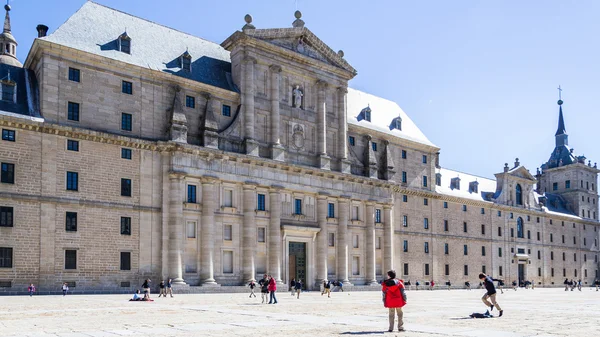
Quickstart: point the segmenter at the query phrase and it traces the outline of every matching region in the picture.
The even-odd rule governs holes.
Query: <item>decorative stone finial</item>
[[[344,57],[344,53],[343,50],[339,50],[337,54],[338,54],[339,57],[343,58]]]
[[[304,27],[305,23],[302,19],[301,21],[302,13],[298,10],[295,11],[294,15],[296,19],[293,23],[292,26],[295,28],[299,28]]]
[[[246,23],[242,28],[242,30],[251,29],[255,29],[255,26],[253,25],[252,24],[253,19],[251,15],[250,14],[246,14],[244,18],[244,19]]]
[[[516,158],[515,161],[515,167],[518,167],[520,165],[519,158]]]
[[[6,11],[10,11],[11,10],[11,6],[8,4],[7,3],[4,7],[4,8]]]

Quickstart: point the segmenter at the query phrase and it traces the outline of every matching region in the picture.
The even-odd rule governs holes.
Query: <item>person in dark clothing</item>
[[[482,282],[487,291],[482,298],[483,303],[487,306],[493,311],[494,305],[499,312],[499,317],[503,316],[503,311],[496,301],[496,291],[493,281],[501,281],[488,276],[484,273],[480,273],[479,278]],[[488,301],[488,297],[492,302]]]
[[[269,284],[267,275],[265,274],[261,280],[260,279],[259,284],[261,288],[261,296],[262,302],[260,303],[265,303],[268,297],[268,284]]]
[[[324,279],[323,284],[323,290],[322,295],[326,293],[328,296],[329,297],[330,297],[331,289],[331,281],[325,281]]]

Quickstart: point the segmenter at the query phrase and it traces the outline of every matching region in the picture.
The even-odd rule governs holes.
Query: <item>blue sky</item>
[[[564,113],[570,146],[590,159],[600,161],[600,152],[595,135],[600,116],[597,112],[600,86],[600,45],[597,38],[600,27],[600,1],[584,0],[427,1],[381,0],[371,1],[343,0],[297,0],[306,26],[334,50],[343,49],[350,64],[358,70],[358,76],[349,83],[351,87],[396,101],[416,123],[430,140],[441,148],[441,166],[488,177],[501,171],[505,161],[512,165],[516,156],[532,172],[548,159],[553,147],[558,115],[558,84],[563,87]],[[295,0],[244,1],[240,0],[210,1],[99,0],[97,2],[218,43],[243,26],[245,13],[252,14],[256,28],[292,27]],[[41,1],[13,0],[11,14],[13,34],[19,43],[18,58],[24,60],[36,34],[35,27],[38,23],[47,24],[52,32],[85,2],[81,0]]]

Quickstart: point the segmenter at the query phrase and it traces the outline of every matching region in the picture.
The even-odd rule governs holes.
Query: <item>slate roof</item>
[[[235,91],[231,77],[230,54],[218,44],[164,26],[93,2],[88,1],[74,14],[53,33],[41,39],[61,45],[134,65],[168,73],[228,90]],[[118,51],[118,37],[126,31],[127,35],[131,38],[131,55]],[[187,49],[192,58],[192,72],[181,70],[179,58]]]
[[[457,197],[480,201],[492,201],[488,194],[494,194],[496,190],[496,180],[477,176],[444,168],[440,168],[435,171],[441,174],[441,186],[435,186],[436,193]],[[460,177],[460,189],[451,189],[451,179],[455,178]],[[469,182],[478,181],[478,192],[469,193]]]
[[[394,136],[434,147],[436,147],[421,131],[405,112],[400,108],[398,104],[392,101],[350,88],[348,88],[347,100],[348,118],[348,123]],[[361,115],[361,111],[368,107],[371,109],[371,122],[365,120]],[[397,117],[401,117],[402,121],[402,131],[391,127],[392,123]]]
[[[16,82],[16,90],[17,92],[16,103],[0,100],[0,112],[5,112],[20,115],[39,117],[38,98],[37,83],[35,75],[32,71],[23,68],[5,64],[0,64],[0,79],[5,80],[9,78],[9,72],[10,74],[10,80]]]

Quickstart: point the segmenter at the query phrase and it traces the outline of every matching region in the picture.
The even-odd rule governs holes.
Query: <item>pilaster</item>
[[[215,212],[216,179],[209,177],[204,177],[202,180],[202,201],[201,234],[201,265],[200,278],[203,286],[212,286],[217,285],[214,278],[214,246],[215,236],[214,231],[215,223],[214,210]]]
[[[330,158],[327,154],[326,147],[326,98],[328,83],[320,79],[317,83],[318,94],[317,95],[317,150],[319,158],[319,162],[318,164],[320,169],[330,170]]]
[[[184,284],[183,275],[183,235],[184,231],[183,224],[183,206],[182,193],[183,175],[179,173],[170,173],[169,178],[170,185],[169,202],[169,211],[170,215],[169,220],[169,274],[171,277],[174,284]]]
[[[348,159],[348,138],[347,129],[348,131],[347,122],[347,95],[348,91],[347,87],[343,86],[344,87],[338,87],[337,91],[338,91],[338,136],[338,148],[339,158],[341,162],[341,173],[351,173],[351,163]]]
[[[255,99],[254,67],[257,61],[254,57],[246,56],[244,59],[242,64],[244,76],[242,94],[242,106],[244,110],[244,134],[246,155],[257,156],[259,155],[258,151],[259,151],[258,143],[255,139]]]
[[[327,243],[327,222],[328,200],[327,198],[328,194],[321,192],[317,197],[317,222],[320,229],[319,233],[317,235],[317,261],[316,286],[319,288],[323,281],[327,279],[327,252],[328,248]]]
[[[245,282],[254,281],[256,272],[255,264],[255,260],[257,245],[257,230],[255,218],[256,212],[256,185],[251,183],[246,183],[243,187],[243,264],[242,268]]]
[[[281,240],[282,242],[281,233],[281,187],[277,186],[273,186],[269,192],[270,202],[269,206],[270,210],[269,237],[269,246],[268,250],[269,258],[269,268],[268,272],[275,278],[276,282],[280,284],[282,283],[281,274],[282,255]]]
[[[392,209],[392,204],[387,204],[383,206],[384,212],[384,229],[383,242],[384,246],[383,257],[383,269],[384,274],[389,270],[393,270],[393,236]]]
[[[351,285],[348,278],[348,229],[349,207],[349,202],[350,200],[348,196],[342,196],[338,199],[339,211],[337,249],[337,276],[338,280],[341,279],[344,285]]]
[[[376,262],[375,241],[376,237],[375,234],[374,203],[370,201],[366,203],[366,285],[377,285],[376,274],[376,268],[375,270]]]
[[[280,110],[279,106],[280,96],[279,88],[280,74],[282,70],[281,66],[277,65],[271,65],[269,68],[271,72],[271,81],[270,79],[271,91],[271,159],[279,161],[285,161],[285,150],[280,141]]]

